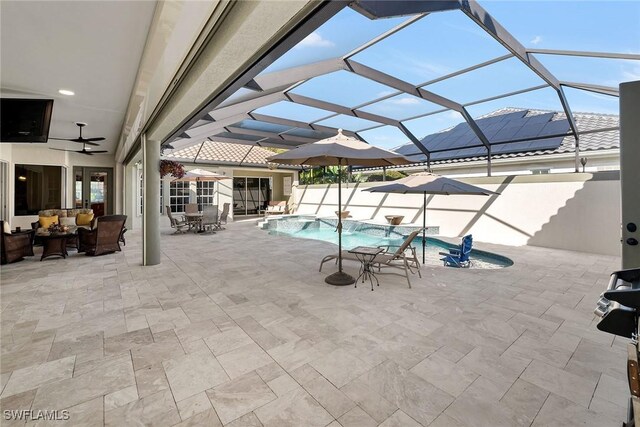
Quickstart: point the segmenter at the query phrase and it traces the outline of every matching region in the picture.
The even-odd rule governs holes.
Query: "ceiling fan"
[[[51,150],[63,151],[74,152],[83,154],[88,155],[99,154],[104,153],[108,153],[108,151],[106,150],[91,150],[91,148],[87,148],[86,145],[88,143],[83,143],[83,148],[80,150],[72,150],[53,148],[50,147]],[[94,144],[92,145],[96,145],[98,144]]]
[[[71,141],[94,146],[98,146],[100,145],[94,142],[106,140],[104,137],[83,138],[82,131],[83,127],[87,126],[87,123],[81,122],[74,122],[79,128],[79,138],[50,138],[48,139],[58,140]],[[84,146],[83,149],[84,151]]]

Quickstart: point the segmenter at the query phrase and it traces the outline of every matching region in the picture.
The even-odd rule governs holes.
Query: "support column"
[[[123,189],[124,193],[124,213],[127,217],[126,226],[129,230],[137,229],[136,222],[137,222],[136,215],[136,193],[137,189],[136,168],[135,164],[131,163],[124,166],[124,185]]]
[[[160,141],[148,140],[143,133],[142,138],[143,166],[143,260],[143,265],[147,266],[159,264],[161,255],[160,246],[160,212],[159,208],[160,174],[159,170],[160,156]]]
[[[487,148],[487,175],[488,177],[492,176],[492,153],[491,146],[490,144]]]
[[[620,83],[620,142],[622,225],[622,269],[640,268],[640,198],[638,194],[638,183],[640,183],[640,169],[637,164],[640,157],[640,115],[640,81]]]

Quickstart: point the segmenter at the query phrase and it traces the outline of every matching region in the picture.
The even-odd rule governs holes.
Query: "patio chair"
[[[470,267],[470,261],[469,256],[471,252],[472,248],[472,235],[463,236],[460,246],[456,248],[449,249],[449,252],[440,252],[439,254],[445,257],[441,259],[444,263],[444,266],[463,267],[467,268]]]
[[[203,215],[201,221],[201,226],[204,231],[214,232],[214,229],[218,229],[220,225],[218,221],[218,206],[213,205],[203,206]]]
[[[183,216],[181,219],[174,218],[171,212],[171,210],[169,206],[165,206],[168,218],[170,219],[170,224],[172,229],[173,227],[176,231],[175,230],[174,234],[180,234],[185,233],[184,229],[189,227],[189,225],[187,221],[186,221]]]
[[[26,256],[33,256],[33,237],[35,233],[35,230],[26,230],[15,233],[4,233],[5,221],[0,221],[0,263],[3,264],[10,263],[22,260]]]
[[[119,243],[123,228],[127,218],[127,215],[108,215],[96,218],[94,229],[89,230],[82,228],[78,228],[78,252],[86,252],[86,255],[94,256],[116,252],[121,250]]]
[[[199,212],[197,203],[190,203],[185,205],[185,213],[188,214],[197,213]]]
[[[227,222],[230,205],[230,203],[224,203],[222,212],[220,214],[218,222],[218,228],[222,230],[223,229],[225,229],[222,226],[223,222],[226,226]]]
[[[393,268],[402,270],[404,274],[398,273],[388,273],[391,274],[397,274],[406,277],[410,289],[411,287],[409,273],[415,274],[416,271],[421,278],[419,259],[418,261],[415,247],[411,246],[412,242],[423,229],[418,229],[409,234],[405,239],[402,244],[398,246],[392,245],[378,246],[381,248],[386,248],[385,252],[377,255],[373,261],[374,266],[378,268],[379,271],[384,268]],[[342,256],[343,260],[360,261],[355,255],[346,250],[342,250]],[[333,259],[338,260],[338,254],[330,255],[323,258],[320,265],[320,272],[324,263]],[[398,248],[393,252],[391,248]],[[414,273],[414,267],[416,270]]]

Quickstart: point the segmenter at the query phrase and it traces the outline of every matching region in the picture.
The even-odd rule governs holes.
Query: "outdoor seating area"
[[[199,212],[197,203],[185,205],[185,212],[176,216],[171,212],[171,208],[168,206],[165,207],[171,228],[175,230],[174,234],[182,234],[186,232],[203,233],[214,233],[215,231],[224,230],[223,225],[227,224],[229,211],[230,207],[230,203],[224,203],[220,213],[217,205],[209,205],[203,206],[203,210]]]
[[[0,1],[0,426],[86,427],[640,427],[640,62],[640,1],[395,0],[303,1]]]
[[[121,250],[120,242],[125,246],[126,220],[126,215],[107,215],[94,218],[92,212],[86,216],[87,225],[82,221],[77,225],[66,225],[62,220],[67,218],[56,215],[40,216],[40,220],[32,223],[32,230],[11,230],[8,222],[0,221],[2,229],[1,251],[3,264],[21,261],[26,257],[34,256],[34,246],[43,247],[40,253],[40,261],[53,257],[65,258],[69,255],[68,249],[74,249],[78,254],[83,253],[92,256],[108,254]],[[77,218],[69,218],[76,222]]]
[[[177,240],[166,223],[161,235],[162,265],[142,267],[140,231],[130,230],[126,250],[107,257],[73,257],[57,260],[55,271],[33,257],[2,267],[3,335],[1,408],[15,410],[67,409],[75,425],[102,419],[106,425],[173,425],[184,421],[191,425],[272,426],[379,425],[419,426],[578,425],[619,426],[625,415],[624,403],[628,395],[625,362],[627,340],[595,330],[591,309],[619,258],[541,248],[477,244],[483,249],[506,254],[516,262],[510,269],[477,271],[422,265],[422,277],[413,274],[411,290],[403,277],[388,275],[374,293],[366,286],[335,288],[324,283],[325,272],[317,272],[317,261],[336,247],[329,243],[257,233],[252,222],[229,223],[223,246],[214,236],[188,234]],[[345,270],[357,276],[358,264],[345,262]],[[322,270],[335,270],[332,262]],[[28,292],[38,298],[23,298]]]
[[[367,260],[363,259],[357,252],[346,250],[341,251],[343,261],[344,260],[356,261],[362,263],[362,270],[367,263],[379,271],[384,268],[400,269],[402,273],[391,273],[394,274],[399,274],[406,278],[409,288],[411,288],[410,274],[417,274],[421,278],[420,263],[416,254],[416,248],[411,245],[412,241],[422,232],[421,228],[412,232],[406,237],[401,245],[396,247],[390,245],[378,247],[381,250],[373,254],[372,258]],[[319,271],[321,272],[325,262],[335,259],[337,264],[338,255],[327,255],[321,261]],[[357,275],[362,277],[362,274]]]

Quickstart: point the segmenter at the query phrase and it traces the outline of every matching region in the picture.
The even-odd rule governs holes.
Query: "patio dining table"
[[[184,215],[186,220],[189,225],[189,230],[196,229],[194,230],[199,231],[201,229],[201,225],[203,213],[201,212],[196,212],[192,213],[185,213]]]

